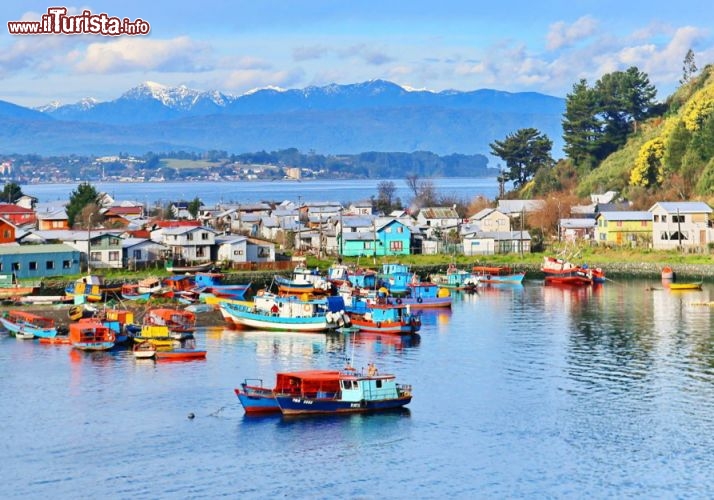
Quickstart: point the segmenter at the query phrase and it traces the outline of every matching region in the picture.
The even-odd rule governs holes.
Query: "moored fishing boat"
[[[180,309],[168,308],[153,308],[147,312],[144,319],[144,323],[148,325],[164,326],[168,327],[170,337],[180,339],[190,337],[196,329],[196,315],[192,312]]]
[[[132,350],[133,356],[137,359],[149,359],[154,357],[156,353],[156,346],[152,342],[148,341],[143,341],[136,344]]]
[[[407,293],[405,296],[394,299],[390,299],[391,302],[398,304],[408,305],[413,309],[444,308],[451,307],[452,301],[451,294],[448,289],[431,282],[421,282],[415,280],[408,284]]]
[[[103,281],[101,277],[94,275],[90,275],[81,278],[69,284],[65,289],[66,294],[73,297],[73,299],[76,304],[80,304],[86,302],[100,302],[104,297]]]
[[[24,285],[18,282],[15,274],[0,274],[0,299],[18,299],[25,296],[33,294],[37,290],[38,286]]]
[[[328,293],[331,289],[331,284],[326,278],[320,275],[318,270],[310,270],[300,263],[293,271],[291,278],[287,278],[277,275],[274,276],[274,281],[278,288],[279,293],[291,295],[314,294],[323,294]]]
[[[469,271],[458,269],[454,264],[450,264],[444,274],[432,274],[430,277],[431,282],[446,288],[461,290],[473,290],[479,285],[480,278]]]
[[[211,270],[214,266],[212,262],[208,262],[194,265],[183,265],[178,262],[179,261],[169,260],[166,264],[165,268],[167,272],[172,273],[180,274],[181,273],[188,273],[205,272]]]
[[[340,297],[328,297],[316,300],[303,301],[294,296],[282,297],[269,293],[264,293],[255,297],[252,302],[220,301],[219,307],[224,319],[232,326],[238,328],[251,328],[264,330],[287,331],[318,332],[333,330],[345,324],[349,319],[344,312],[344,300]]]
[[[675,282],[668,285],[669,289],[673,291],[702,290],[703,281],[699,281],[697,282],[683,282],[679,283]]]
[[[545,257],[544,262],[541,269],[545,276],[545,284],[552,284],[575,285],[577,286],[586,285],[591,285],[593,280],[583,268],[565,260],[551,257]]]
[[[203,294],[210,294],[217,297],[238,300],[243,300],[248,290],[250,291],[251,283],[243,284],[226,284],[222,281],[226,278],[224,274],[214,272],[210,273],[196,273],[194,277],[195,286],[194,291]]]
[[[367,375],[353,370],[346,370],[338,372],[317,373],[291,372],[277,374],[275,398],[283,415],[333,414],[374,412],[400,408],[408,404],[412,398],[412,386],[397,383],[394,374],[378,374],[374,365],[370,365]]]
[[[73,347],[80,350],[93,351],[110,350],[115,344],[115,335],[108,327],[102,324],[99,320],[92,318],[85,318],[69,324],[69,338]]]
[[[525,276],[526,272],[517,272],[508,266],[495,266],[477,265],[472,268],[472,273],[479,278],[479,283],[500,284],[521,284]]]
[[[404,335],[412,334],[418,332],[421,326],[421,320],[419,316],[411,313],[408,305],[393,303],[388,303],[386,299],[379,299],[377,303],[372,303],[365,301],[360,301],[353,303],[353,307],[348,310],[352,325],[358,327],[360,331],[379,333],[384,333]]]
[[[0,316],[0,322],[9,333],[14,336],[20,335],[23,337],[29,336],[41,338],[54,338],[57,334],[57,330],[53,319],[27,312],[18,310],[11,310]]]
[[[145,292],[139,292],[139,284],[133,283],[126,283],[121,286],[120,293],[123,299],[132,301],[139,300],[149,300],[151,296],[151,293],[147,291]]]
[[[382,265],[381,273],[379,275],[379,280],[378,285],[386,288],[390,294],[395,295],[405,294],[412,279],[413,275],[408,266],[404,264],[394,263],[386,263]]]

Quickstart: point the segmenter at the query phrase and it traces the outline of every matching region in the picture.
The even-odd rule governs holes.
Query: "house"
[[[349,205],[345,213],[353,215],[373,215],[373,208],[371,200],[364,200],[362,201],[354,202]]]
[[[35,244],[27,245],[0,246],[0,273],[14,273],[18,279],[37,279],[69,275],[76,275],[80,273],[80,252],[66,244]]]
[[[128,205],[124,206],[120,205],[118,206],[114,205],[100,211],[104,218],[104,225],[113,227],[122,226],[127,226],[132,219],[142,218],[144,214],[144,208],[140,205]]]
[[[399,255],[409,255],[411,251],[411,229],[403,223],[395,219],[391,219],[386,223],[376,227],[376,231],[345,232],[337,235],[337,241],[340,248],[340,254],[346,256],[376,256]]]
[[[248,243],[248,237],[241,235],[233,235],[229,236],[218,236],[215,238],[216,250],[216,254],[214,260],[221,263],[243,263],[248,262],[248,253],[247,249]]]
[[[16,231],[17,229],[15,225],[4,219],[0,217],[0,244],[15,243],[16,241]]]
[[[545,207],[545,200],[499,200],[496,207],[498,211],[507,215],[511,218],[520,218],[522,214],[532,213],[541,210]]]
[[[531,249],[531,235],[526,231],[483,232],[477,231],[463,236],[463,253],[468,256],[479,255],[508,254],[506,253],[530,253]]]
[[[608,211],[606,212],[601,212],[595,217],[596,224],[594,236],[595,240],[598,244],[613,245],[649,246],[652,241],[652,227],[653,213],[646,211]]]
[[[144,268],[165,259],[167,254],[167,247],[148,238],[126,238],[122,240],[122,259],[124,267],[131,270],[139,268]]]
[[[216,231],[207,227],[197,226],[192,227],[188,226],[180,226],[176,227],[163,229],[162,238],[161,243],[169,250],[173,259],[183,260],[189,262],[211,262],[211,249],[215,243]],[[154,233],[152,231],[152,240],[155,240]]]
[[[584,241],[592,241],[595,237],[595,231],[596,221],[592,218],[589,217],[585,218],[563,218],[558,221],[559,240],[570,242],[586,240]]]
[[[122,239],[119,231],[99,229],[92,230],[39,230],[31,232],[22,238],[23,243],[63,243],[79,251],[84,263],[88,260],[90,268],[122,268]]]
[[[443,233],[457,229],[461,220],[455,209],[451,207],[427,207],[419,210],[416,218],[417,224],[425,228],[425,233],[427,237],[438,237]]]
[[[679,247],[703,247],[713,240],[711,232],[710,216],[713,210],[706,202],[693,201],[685,202],[656,202],[648,211],[652,213],[652,241],[654,249],[671,249]]]
[[[36,214],[39,230],[65,230],[69,229],[69,221],[65,208],[59,208],[54,210],[42,211],[38,211]]]
[[[106,232],[98,234],[92,234],[88,240],[89,259],[88,263],[89,269],[100,268],[123,268],[123,259],[122,240],[118,233],[112,233]]]
[[[271,242],[255,238],[248,238],[248,241],[246,249],[247,253],[247,260],[250,262],[275,262],[275,245]]]
[[[494,208],[485,208],[468,218],[467,221],[470,225],[478,225],[481,231],[486,232],[496,232],[511,231],[511,221],[508,215],[505,214]]]
[[[17,226],[28,225],[34,225],[37,220],[36,214],[33,210],[13,204],[0,203],[0,217]]]

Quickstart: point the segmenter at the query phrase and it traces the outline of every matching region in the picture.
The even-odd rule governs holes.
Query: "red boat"
[[[186,348],[176,348],[178,349],[166,350],[156,350],[154,357],[156,360],[167,361],[185,361],[201,359],[205,359],[207,354],[207,350],[201,350]]]
[[[551,257],[545,257],[543,265],[541,269],[545,275],[545,284],[560,284],[580,286],[583,285],[590,285],[594,282],[588,270],[564,260]]]

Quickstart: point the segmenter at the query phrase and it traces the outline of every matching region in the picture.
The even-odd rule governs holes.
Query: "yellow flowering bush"
[[[664,180],[664,170],[662,161],[665,151],[664,143],[661,137],[657,137],[644,143],[640,149],[633,168],[630,174],[630,185],[635,186],[649,187],[661,184]]]

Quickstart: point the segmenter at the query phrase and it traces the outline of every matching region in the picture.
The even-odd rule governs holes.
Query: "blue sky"
[[[204,0],[200,2],[97,1],[80,4],[30,1],[5,1],[0,4],[0,99],[35,107],[56,100],[69,104],[87,96],[108,101],[144,81],[238,94],[260,87],[302,88],[311,85],[356,83],[372,79],[386,79],[407,87],[439,91],[447,89],[469,90],[488,88],[510,91],[534,91],[564,97],[581,77],[592,83],[604,74],[634,66],[648,74],[662,100],[675,89],[682,74],[682,61],[688,49],[693,49],[700,68],[714,60],[714,8],[705,1],[565,1],[533,2],[504,0],[483,5],[473,1],[413,1],[267,0],[241,1]],[[51,35],[21,36],[8,34],[6,21],[38,19],[49,7],[61,5],[76,13],[88,9],[94,14],[143,19],[152,26],[148,36]]]

